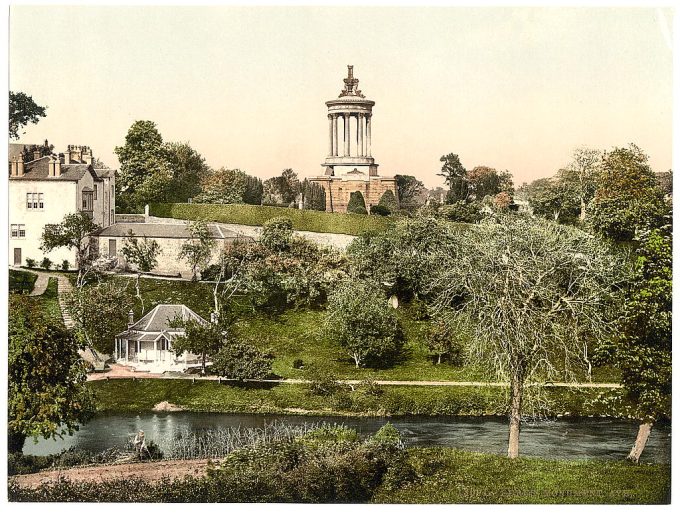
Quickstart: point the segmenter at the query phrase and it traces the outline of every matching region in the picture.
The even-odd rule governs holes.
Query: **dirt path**
[[[189,475],[195,476],[206,474],[208,459],[198,459],[196,460],[166,460],[147,463],[139,463],[112,465],[106,465],[46,471],[32,474],[13,476],[12,480],[22,487],[36,487],[45,482],[51,482],[63,478],[79,482],[98,482],[116,479],[123,479],[135,477],[142,478],[146,481],[158,481],[164,478],[179,478]]]

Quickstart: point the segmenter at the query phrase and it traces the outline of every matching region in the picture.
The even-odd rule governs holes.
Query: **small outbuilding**
[[[194,320],[205,325],[206,320],[184,305],[180,304],[160,304],[134,323],[133,316],[131,311],[127,330],[116,335],[114,357],[117,363],[133,367],[138,371],[145,371],[159,373],[174,371],[180,372],[200,364],[200,357],[196,355],[186,352],[179,356],[173,351],[172,342],[178,337],[184,335],[184,329],[180,327],[171,327],[172,322],[178,318],[185,321]]]

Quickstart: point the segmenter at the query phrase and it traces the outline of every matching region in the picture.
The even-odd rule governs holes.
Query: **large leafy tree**
[[[154,239],[150,240],[145,236],[140,240],[131,229],[124,241],[124,245],[121,251],[127,262],[136,267],[136,280],[135,284],[136,294],[140,301],[142,314],[144,311],[144,301],[140,289],[140,282],[141,274],[145,272],[149,272],[157,266],[157,259],[162,251],[158,242]]]
[[[248,175],[246,177],[246,181],[242,200],[244,203],[254,205],[261,205],[263,200],[263,183],[259,178]]]
[[[221,168],[207,174],[203,179],[201,186],[201,192],[196,198],[196,202],[209,203],[232,204],[243,203],[248,184],[248,176],[242,171],[238,169],[233,169]]]
[[[389,306],[383,290],[372,284],[362,281],[345,281],[330,296],[325,324],[330,338],[342,347],[352,359],[357,367],[369,365],[375,368],[381,368],[390,364],[400,353],[405,339],[401,325],[394,309]]]
[[[254,380],[265,379],[272,374],[273,355],[262,352],[253,345],[246,342],[238,342],[234,341],[225,343],[213,357],[212,371],[220,376],[241,381],[248,379]]]
[[[433,280],[439,291],[436,307],[451,323],[466,323],[472,332],[469,359],[487,367],[500,380],[509,382],[509,432],[508,455],[511,459],[518,457],[520,427],[527,396],[527,383],[542,384],[551,380],[577,380],[579,372],[589,374],[589,342],[605,335],[611,326],[607,308],[624,266],[603,243],[580,230],[547,222],[508,216],[502,223],[483,222],[462,234],[454,233],[455,244],[442,262],[441,273]]]
[[[635,417],[640,423],[637,438],[627,458],[638,463],[654,423],[661,417],[671,415],[672,353],[672,236],[669,226],[642,233],[640,238],[636,262],[634,279],[623,306],[623,314],[613,338],[609,339],[599,350],[602,358],[615,364],[621,371],[621,381],[624,387],[622,403],[613,402],[613,407],[622,406],[623,415]]]
[[[197,280],[197,272],[208,265],[216,242],[211,236],[210,229],[208,225],[205,221],[200,220],[189,223],[189,227],[190,239],[182,245],[178,256],[180,260],[185,260],[190,266],[192,273],[192,281]]]
[[[301,185],[296,172],[292,169],[288,168],[283,170],[280,176],[274,177],[266,180],[263,184],[264,191],[263,196],[263,203],[269,205],[292,206],[296,200],[301,191]]]
[[[195,150],[187,143],[180,143],[170,142],[165,145],[167,163],[172,174],[171,184],[167,189],[167,196],[163,200],[166,202],[186,202],[190,198],[195,198],[201,191],[201,183],[210,171],[202,155]]]
[[[82,287],[90,262],[91,264],[90,240],[89,236],[101,227],[97,224],[83,212],[79,212],[65,215],[61,223],[57,224],[49,224],[45,225],[41,239],[41,250],[48,252],[61,247],[76,251],[76,265],[79,271],[78,276],[77,285]]]
[[[461,163],[457,154],[450,153],[441,157],[439,161],[443,163],[441,170],[437,175],[444,177],[444,182],[449,188],[448,198],[450,202],[461,200],[466,200],[468,195],[466,175],[466,170]]]
[[[472,200],[480,201],[487,196],[494,196],[502,192],[512,195],[514,191],[513,187],[512,176],[508,171],[499,172],[495,169],[487,166],[477,166],[465,173],[465,177],[467,184],[467,197]]]
[[[40,118],[46,116],[46,108],[37,104],[31,97],[22,92],[15,92],[9,91],[9,139],[18,139],[20,130],[30,123],[38,123]]]
[[[412,210],[418,207],[422,204],[421,195],[425,189],[424,184],[413,176],[397,174],[395,178],[397,185],[397,195],[400,207],[407,210]]]
[[[302,183],[301,190],[303,201],[303,208],[312,210],[325,211],[326,209],[326,197],[325,190],[321,185],[308,181],[306,178]]]
[[[569,203],[577,203],[579,207],[579,220],[583,223],[587,214],[587,206],[594,196],[597,188],[597,184],[602,158],[602,153],[597,150],[582,147],[576,149],[573,154],[572,162],[565,168],[558,171],[558,179],[565,194],[571,196]]]
[[[534,181],[522,188],[522,194],[526,197],[534,215],[546,219],[565,224],[574,224],[578,218],[579,208],[579,203],[573,194],[565,184],[554,178],[542,178]]]
[[[670,207],[658,185],[656,177],[648,163],[648,158],[638,146],[631,144],[629,148],[616,148],[610,152],[604,152],[598,183],[598,187],[590,207],[588,218],[593,229],[597,233],[616,241],[631,241],[638,231],[663,225],[664,219],[670,212]]]
[[[8,416],[9,452],[20,452],[27,437],[41,437],[48,438],[72,432],[94,412],[94,404],[91,393],[85,388],[86,368],[78,354],[78,348],[72,337],[62,324],[47,317],[39,307],[26,297],[11,295],[9,301],[8,392]]]

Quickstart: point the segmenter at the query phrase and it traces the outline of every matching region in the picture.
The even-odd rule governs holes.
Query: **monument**
[[[328,109],[328,153],[324,163],[325,172],[323,176],[313,177],[308,180],[320,184],[326,191],[326,211],[335,212],[346,212],[350,194],[358,190],[363,195],[367,210],[372,206],[378,204],[382,195],[391,189],[397,199],[396,181],[394,177],[382,177],[378,175],[378,167],[371,153],[372,119],[372,109],[376,102],[366,98],[358,88],[359,79],[354,78],[352,65],[348,65],[348,76],[344,80],[344,86],[338,98],[326,102]]]

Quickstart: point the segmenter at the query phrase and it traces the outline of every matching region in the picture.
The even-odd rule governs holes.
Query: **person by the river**
[[[135,437],[134,442],[134,446],[136,453],[139,458],[142,458],[143,453],[150,454],[145,442],[145,435],[143,430],[140,430]]]

